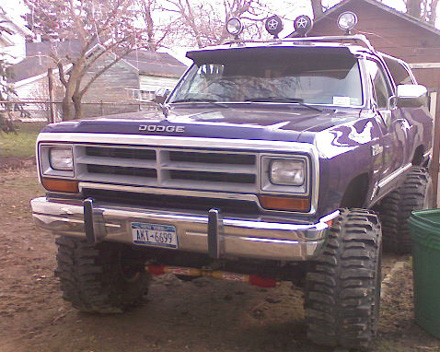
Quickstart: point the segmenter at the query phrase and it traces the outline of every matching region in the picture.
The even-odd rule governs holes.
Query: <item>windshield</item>
[[[276,48],[261,49],[257,51],[250,49],[230,50],[237,53],[229,54],[227,49],[216,55],[215,51],[209,53],[207,57],[198,57],[194,65],[175,89],[168,102],[252,102],[305,103],[310,104],[321,104],[343,106],[359,106],[363,104],[360,72],[357,59],[351,55],[320,52],[319,49],[296,53],[294,48],[289,48],[290,52],[277,53]],[[208,62],[198,62],[204,59]]]

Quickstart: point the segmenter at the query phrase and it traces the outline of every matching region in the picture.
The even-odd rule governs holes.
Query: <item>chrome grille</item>
[[[102,182],[116,184],[199,190],[246,192],[257,192],[259,188],[258,165],[259,159],[256,153],[210,150],[136,147],[121,147],[94,145],[75,145],[75,169],[78,180],[83,181]]]

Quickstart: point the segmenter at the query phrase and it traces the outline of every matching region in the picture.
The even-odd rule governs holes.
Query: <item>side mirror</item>
[[[425,106],[427,105],[428,98],[427,91],[426,87],[419,85],[398,85],[396,94],[397,106],[400,107],[411,107],[415,108]]]
[[[170,93],[170,90],[165,88],[160,88],[155,91],[155,96],[153,100],[155,102],[159,104],[163,104],[167,98]]]

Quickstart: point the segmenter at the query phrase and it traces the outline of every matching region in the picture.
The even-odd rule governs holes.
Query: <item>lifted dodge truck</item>
[[[33,217],[38,227],[58,235],[57,273],[66,300],[81,311],[104,313],[120,312],[141,302],[153,275],[172,273],[183,279],[205,276],[246,282],[263,287],[272,287],[282,280],[304,285],[306,320],[309,338],[318,344],[349,347],[366,347],[378,328],[380,294],[382,231],[384,246],[392,251],[406,252],[410,245],[406,221],[412,210],[429,207],[432,184],[427,171],[431,150],[432,119],[426,107],[426,89],[417,84],[408,66],[400,60],[377,52],[362,35],[337,37],[293,38],[254,42],[235,40],[223,46],[192,51],[187,54],[193,63],[163,104],[162,111],[136,113],[48,125],[38,137],[38,165],[40,181],[47,191],[47,196],[32,200]],[[268,29],[277,27],[273,17]]]

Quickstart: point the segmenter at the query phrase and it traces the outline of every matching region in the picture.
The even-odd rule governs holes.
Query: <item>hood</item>
[[[317,133],[343,123],[348,123],[359,118],[359,109],[343,109],[339,110],[327,109],[320,111],[303,107],[286,108],[285,104],[253,104],[237,107],[202,106],[179,108],[173,108],[167,118],[160,112],[144,112],[113,115],[87,120],[66,122],[49,125],[42,130],[44,132],[93,133],[162,135],[173,136],[223,138],[236,139],[287,141],[298,141],[311,142],[311,138]]]

